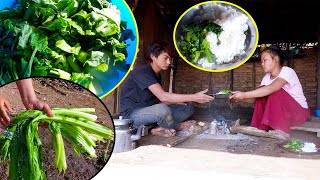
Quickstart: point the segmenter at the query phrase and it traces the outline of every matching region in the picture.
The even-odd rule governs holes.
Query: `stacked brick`
[[[233,72],[229,71],[220,73],[210,73],[199,70],[191,66],[182,60],[178,62],[177,68],[175,76],[175,84],[174,89],[176,93],[194,93],[201,90],[209,87],[209,75],[211,74],[212,80],[213,89],[216,90],[220,88],[230,88],[232,76],[233,73],[233,90],[237,90],[244,91],[252,90],[259,86],[262,79],[265,74],[261,66],[260,59],[249,59],[246,63],[239,67],[233,70]],[[304,49],[304,57],[294,57],[293,62],[293,68],[298,75],[304,91],[306,97],[309,105],[312,109],[316,107],[317,88],[317,58],[319,58],[317,54],[317,47],[310,49]]]

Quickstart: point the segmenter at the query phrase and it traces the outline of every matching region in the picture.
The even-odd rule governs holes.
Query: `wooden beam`
[[[213,82],[212,77],[213,73],[211,72],[208,73],[209,79],[209,83],[208,87],[209,85],[208,90],[208,94],[212,94],[215,92],[213,90],[214,86],[212,80]]]
[[[318,49],[317,64],[317,81],[318,85],[317,90],[317,108],[320,108],[320,22],[318,25],[318,30],[317,34],[318,38]]]
[[[230,90],[233,91],[234,89],[234,72],[233,68],[230,72]]]
[[[284,140],[287,138],[282,135],[278,133],[271,131],[266,132],[266,131],[258,129],[254,127],[248,126],[244,126],[240,125],[240,120],[239,118],[231,128],[230,126],[230,132],[233,133],[237,134],[238,133],[244,134],[261,137],[272,138],[277,139]]]
[[[253,68],[252,77],[252,90],[256,89],[256,62],[255,61],[251,62],[253,63],[252,67],[253,65],[252,70]]]

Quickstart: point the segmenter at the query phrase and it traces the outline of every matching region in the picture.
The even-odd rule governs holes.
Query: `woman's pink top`
[[[308,108],[308,105],[305,97],[303,91],[302,86],[296,73],[293,69],[289,67],[283,66],[280,73],[279,74],[276,78],[272,79],[271,80],[271,75],[272,74],[268,73],[263,77],[261,84],[261,86],[266,85],[270,85],[275,79],[280,78],[281,78],[288,82],[282,87],[288,94],[289,94],[304,108]]]

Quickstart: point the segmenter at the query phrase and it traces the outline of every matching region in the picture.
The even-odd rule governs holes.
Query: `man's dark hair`
[[[147,53],[147,59],[151,61],[151,57],[152,53],[155,57],[158,57],[161,53],[166,52],[171,56],[172,56],[173,52],[172,54],[172,49],[169,43],[162,41],[160,42],[155,42],[149,45]]]

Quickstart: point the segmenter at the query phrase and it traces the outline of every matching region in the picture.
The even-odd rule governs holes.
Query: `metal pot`
[[[140,139],[141,137],[143,126],[141,126],[137,129],[133,128],[132,125],[132,120],[130,119],[122,119],[121,115],[119,118],[120,119],[114,119],[115,131],[115,143],[113,151],[115,153],[124,152],[132,150],[136,148],[136,141]],[[135,131],[135,135],[134,133]]]

